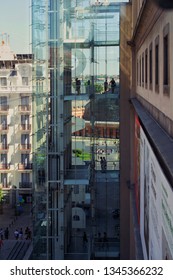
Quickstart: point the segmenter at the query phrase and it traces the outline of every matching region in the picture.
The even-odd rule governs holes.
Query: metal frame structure
[[[108,76],[115,76],[114,67],[111,74],[107,70],[116,57],[107,58],[108,51],[119,46],[119,28],[118,24],[120,3],[103,1],[102,5],[98,5],[98,1],[60,0],[32,0],[32,46],[34,58],[33,63],[33,125],[34,129],[33,138],[33,145],[34,171],[33,175],[34,189],[34,247],[33,258],[54,259],[60,259],[79,258],[92,258],[97,250],[97,234],[100,229],[98,219],[97,198],[98,186],[101,179],[107,197],[108,184],[112,185],[113,195],[119,183],[119,170],[113,170],[113,160],[110,164],[111,168],[102,174],[99,167],[98,156],[96,152],[99,143],[104,140],[105,157],[107,157],[108,138],[102,139],[96,134],[96,124],[99,120],[96,116],[100,110],[109,110],[112,105],[118,108],[118,89],[113,96],[108,92],[96,93],[95,86],[99,78],[98,67],[99,63],[104,66],[103,73],[104,78]],[[91,132],[89,139],[89,143],[91,157],[89,162],[75,158],[75,165],[72,160],[73,141],[72,136],[72,103],[77,105],[79,101],[89,105],[90,114]],[[89,189],[91,200],[89,206],[89,217],[87,224],[79,229],[73,225],[73,210],[72,196],[75,186],[84,186]],[[116,246],[111,248],[106,247],[101,257],[119,257],[119,240],[110,234],[110,238],[107,241],[109,245],[114,242]],[[82,240],[82,231],[90,232],[88,248],[74,249],[75,240]],[[105,230],[110,222],[108,215],[111,207],[116,208],[115,201],[119,202],[118,194],[113,203],[106,201]],[[74,89],[74,80],[79,76],[82,82],[80,96]],[[108,102],[108,107],[98,107],[99,99],[103,99],[102,104]],[[104,61],[101,64],[102,56],[97,55],[98,48],[102,49]],[[85,88],[86,77],[89,77],[90,82],[87,92]],[[113,119],[112,124],[118,123],[120,119]],[[81,212],[86,217],[86,210],[82,208]],[[85,52],[89,52],[89,59],[85,58]],[[78,212],[81,207],[75,207]],[[117,139],[111,139],[115,143]],[[101,61],[96,61],[97,57]],[[104,121],[109,122],[109,118]]]

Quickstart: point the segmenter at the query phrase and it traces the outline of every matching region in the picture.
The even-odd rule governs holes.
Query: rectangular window
[[[26,165],[26,167],[29,163],[29,154],[21,154],[21,163]]]
[[[138,69],[139,65],[138,64],[139,64],[137,59],[137,66],[136,65],[137,70],[136,73],[137,77],[136,75],[137,79],[137,86],[139,84],[139,80]]]
[[[141,58],[140,56],[139,69],[139,77],[140,81],[139,82],[140,84],[139,85],[141,86],[141,81],[142,83],[141,78]]]
[[[146,48],[145,55],[145,86],[147,89],[148,79],[148,51]]]
[[[21,182],[19,184],[19,188],[30,188],[31,187],[30,178],[30,174],[28,173],[22,173],[21,176]]]
[[[22,77],[22,85],[27,86],[28,84],[28,77]]]
[[[144,88],[144,53],[142,56],[142,85]]]
[[[5,115],[1,115],[0,118],[0,126],[2,130],[7,130],[7,116]]]
[[[0,141],[1,145],[3,149],[7,149],[7,134],[1,134]]]
[[[7,105],[7,97],[5,96],[1,96],[0,99],[0,104],[1,106],[6,105]]]
[[[7,154],[1,154],[0,156],[0,160],[1,164],[7,164]]]
[[[21,99],[21,105],[29,105],[29,96],[22,96]]]
[[[30,147],[30,139],[29,134],[22,134],[21,137],[21,144],[24,149],[29,149]]]
[[[5,148],[7,145],[7,134],[1,134],[1,141],[2,145],[4,145]]]
[[[159,36],[158,36],[155,41],[155,91],[158,92],[159,92]]]
[[[152,54],[152,43],[150,44],[149,53],[149,77],[150,89],[152,89],[153,77],[152,73],[153,69],[153,65]]]
[[[0,86],[7,86],[7,78],[3,77],[1,78],[0,79]]]
[[[168,24],[164,27],[163,32],[163,93],[165,94],[169,94],[169,74],[170,76],[169,69],[169,24]]]
[[[164,85],[168,85],[168,36],[165,36],[164,39]]]
[[[6,184],[8,183],[7,180],[7,174],[5,173],[1,173],[1,177],[0,181],[4,188],[9,186]]]

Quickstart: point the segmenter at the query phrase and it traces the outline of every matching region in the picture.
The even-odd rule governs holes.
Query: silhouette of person
[[[9,237],[9,231],[8,227],[7,227],[4,232],[5,239],[8,239]]]
[[[80,90],[81,82],[77,77],[75,81],[76,81],[76,90],[78,96],[80,94]]]
[[[111,91],[113,94],[116,86],[116,83],[113,77],[110,82],[111,87]]]
[[[85,246],[88,241],[88,239],[85,231],[83,234],[83,245]]]
[[[108,85],[107,78],[104,83],[104,91],[106,92],[108,89]]]

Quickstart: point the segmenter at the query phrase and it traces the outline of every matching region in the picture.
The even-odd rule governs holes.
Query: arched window
[[[79,215],[74,215],[73,218],[74,221],[80,221],[80,219]]]

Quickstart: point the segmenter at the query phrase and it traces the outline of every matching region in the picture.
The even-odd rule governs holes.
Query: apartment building
[[[172,31],[173,25],[173,11],[161,8],[156,2],[147,0],[139,1],[133,0],[122,9],[121,20],[121,52],[120,59],[121,63],[120,72],[121,85],[120,102],[121,109],[120,118],[124,118],[125,122],[121,122],[120,132],[121,146],[120,148],[121,158],[120,164],[121,168],[120,183],[121,195],[120,207],[124,214],[121,218],[120,225],[120,233],[122,242],[120,248],[122,259],[130,258],[133,259],[173,259],[173,240],[172,236],[173,222],[173,208],[172,204],[173,194],[173,161],[172,157],[173,149],[173,85],[172,81],[173,65],[172,61],[173,35]],[[126,142],[126,150],[123,150]],[[126,141],[127,137],[129,140],[128,144]],[[125,29],[128,23],[129,28]]]
[[[28,54],[15,54],[10,48],[8,41],[5,39],[1,41],[0,50],[0,186],[3,194],[2,198],[6,203],[10,203],[12,206],[16,206],[23,202],[30,203],[32,198],[32,140],[31,136],[32,132],[32,61],[32,55]]]

